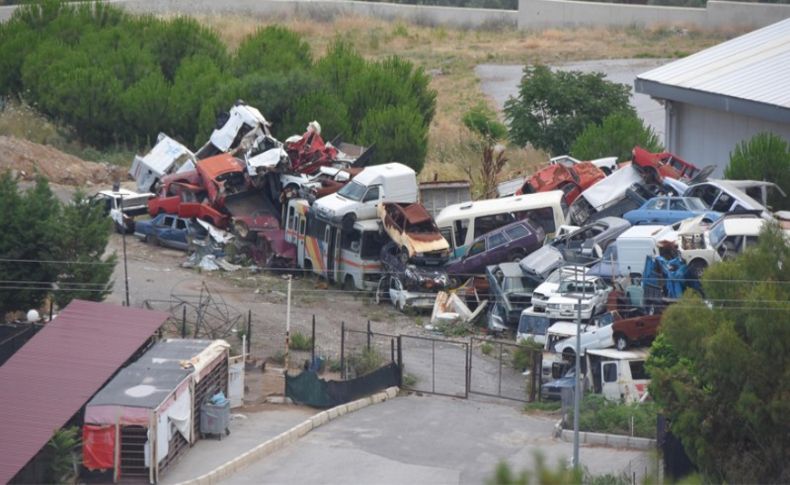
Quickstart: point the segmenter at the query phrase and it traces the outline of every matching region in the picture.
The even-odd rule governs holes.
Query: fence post
[[[436,394],[435,393],[435,340],[431,339],[432,347],[432,393]]]
[[[186,319],[186,307],[185,303],[182,307],[182,322],[181,337],[185,339],[187,334]]]
[[[370,350],[371,344],[371,323],[369,319],[367,322],[367,349]]]
[[[345,367],[345,357],[344,353],[345,347],[345,325],[344,320],[341,324],[341,331],[340,354],[341,378],[341,379],[345,379],[346,370]]]
[[[246,351],[248,355],[251,353],[251,310],[248,310],[248,320],[247,324],[246,341]]]
[[[403,387],[403,373],[404,371],[402,357],[402,340],[400,334],[397,337],[398,344],[397,355],[397,362],[399,369],[399,387]]]
[[[391,344],[391,362],[394,363],[395,361],[395,352],[394,339],[391,338],[390,342]]]
[[[503,346],[503,344],[499,342],[499,346],[498,379],[498,396],[501,397],[502,371]]]
[[[315,361],[315,335],[316,327],[315,314],[313,314],[312,317],[312,323],[311,346],[311,366],[313,366]]]

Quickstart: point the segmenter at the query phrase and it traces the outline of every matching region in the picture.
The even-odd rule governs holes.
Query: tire
[[[343,285],[342,287],[343,291],[349,292],[354,291],[356,290],[353,279],[350,275],[347,275],[344,280]]]
[[[688,273],[690,277],[694,278],[699,280],[702,276],[703,273],[707,267],[707,263],[703,260],[698,259],[691,262],[688,267]]]
[[[404,246],[402,246],[400,250],[400,252],[399,256],[400,260],[403,264],[407,264],[410,258],[409,257],[409,253],[408,249]]]
[[[342,231],[349,231],[353,230],[353,227],[356,221],[356,214],[352,213],[348,213],[343,216],[341,224]]]
[[[614,337],[616,349],[622,351],[628,348],[628,342],[627,338],[623,335],[619,334]]]
[[[520,261],[524,256],[524,251],[520,249],[515,250],[511,251],[509,258],[509,260],[516,263]]]

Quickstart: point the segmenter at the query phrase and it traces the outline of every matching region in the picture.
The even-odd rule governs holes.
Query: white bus
[[[355,221],[352,231],[344,231],[338,226],[315,216],[306,200],[302,199],[290,199],[286,211],[286,240],[297,246],[297,267],[319,275],[348,289],[375,291],[382,272],[382,266],[380,260],[380,251],[388,238],[380,229],[376,220]]]
[[[552,236],[561,225],[565,224],[568,207],[563,198],[563,192],[560,190],[462,203],[449,206],[442,210],[436,218],[436,222],[442,234],[451,246],[452,257],[461,257],[465,252],[466,247],[477,237],[517,220],[528,218],[533,222],[542,226],[547,236]]]

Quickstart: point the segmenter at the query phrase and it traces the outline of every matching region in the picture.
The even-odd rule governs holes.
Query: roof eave
[[[719,94],[684,88],[637,77],[635,81],[635,91],[655,98],[685,103],[718,111],[729,112],[780,123],[787,123],[790,118],[790,108]]]

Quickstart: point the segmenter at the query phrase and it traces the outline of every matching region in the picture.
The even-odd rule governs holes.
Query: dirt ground
[[[149,245],[130,235],[126,235],[126,246],[130,301],[132,306],[139,307],[148,303],[152,308],[164,310],[181,300],[203,296],[205,302],[209,294],[219,308],[215,313],[232,316],[241,314],[239,330],[245,328],[248,312],[252,315],[251,358],[261,363],[276,356],[280,357],[284,350],[286,323],[287,280],[285,276],[268,273],[253,273],[246,269],[230,273],[213,272],[209,273],[180,267],[187,257],[183,252]],[[316,354],[325,358],[337,360],[339,356],[341,322],[345,322],[347,329],[364,331],[369,320],[373,332],[395,335],[399,334],[432,335],[422,327],[430,318],[430,314],[404,315],[389,305],[375,305],[371,294],[358,291],[343,291],[324,282],[311,275],[296,275],[292,281],[291,335],[297,332],[309,337],[313,315],[316,320]],[[123,270],[123,237],[113,233],[107,252],[117,252],[119,259],[114,275],[115,283],[113,291],[106,301],[121,303],[125,297]],[[292,351],[290,358],[292,366],[300,366],[310,355],[305,351]],[[359,348],[364,340],[363,334],[353,334],[346,343],[348,349]],[[238,351],[242,347],[238,333],[229,332],[225,337]],[[180,326],[169,326],[171,334],[178,335]],[[182,315],[178,307],[173,313]]]
[[[7,170],[13,171],[21,180],[28,181],[34,180],[38,174],[43,175],[52,183],[72,186],[111,185],[113,180],[126,180],[125,169],[107,164],[85,161],[61,151],[51,146],[34,143],[27,140],[11,136],[0,136],[0,172]]]

